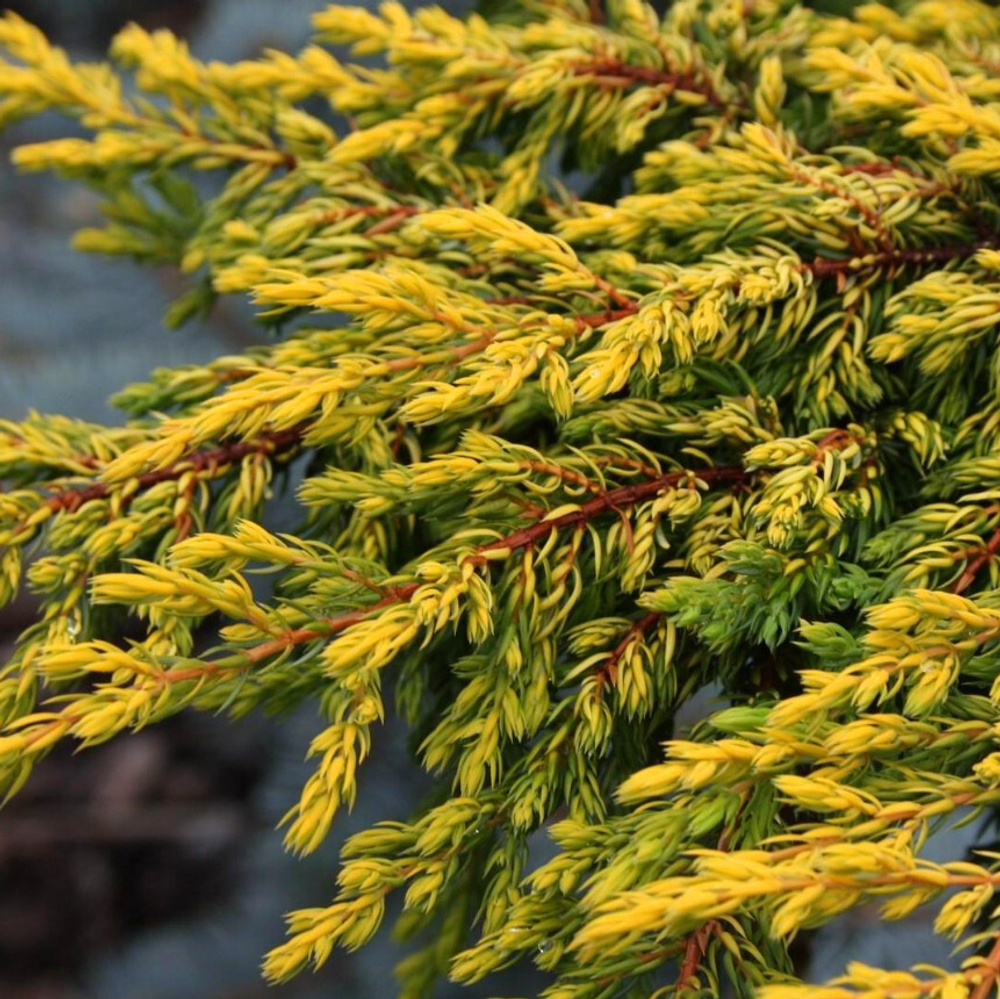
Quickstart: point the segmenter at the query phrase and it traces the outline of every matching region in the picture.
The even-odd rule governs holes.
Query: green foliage
[[[417,944],[398,969],[401,996],[428,997],[440,975],[471,983],[524,959],[550,974],[545,999],[749,995],[770,999],[986,999],[1000,978],[996,856],[934,864],[923,855],[925,837],[942,823],[1000,805],[1000,234],[1000,11],[973,0],[801,4],[788,0],[676,0],[662,16],[642,0],[519,0],[462,21],[437,10],[331,8],[316,16],[317,45],[233,65],[197,62],[171,34],[128,27],[112,43],[113,66],[75,65],[17,16],[0,19],[0,121],[56,110],[79,122],[85,135],[18,148],[20,168],[56,170],[98,192],[108,224],[79,233],[79,248],[179,266],[191,283],[165,319],[177,325],[224,295],[249,295],[274,335],[246,354],[155,373],[115,397],[130,421],[117,430],[36,414],[0,426],[0,604],[27,589],[41,608],[0,673],[0,793],[10,796],[61,740],[88,746],[187,710],[276,711],[310,701],[323,718],[308,752],[316,768],[283,824],[289,850],[312,852],[364,787],[363,763],[387,710],[403,716],[438,793],[408,822],[384,821],[347,841],[333,901],[289,916],[290,937],[265,959],[264,975],[278,982],[372,938],[394,890],[405,896],[398,935]],[[855,965],[828,987],[800,983],[788,954],[794,935],[874,900],[887,920],[937,905],[936,931],[970,949],[958,968],[887,971]],[[293,536],[270,531],[268,499],[299,457],[301,525]],[[724,704],[688,731],[673,730],[679,709],[708,686]],[[528,839],[543,829],[555,843],[553,858],[536,865]],[[248,580],[260,571],[274,579],[266,596]]]

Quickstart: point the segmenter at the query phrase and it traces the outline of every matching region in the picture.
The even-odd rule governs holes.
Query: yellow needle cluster
[[[272,332],[244,353],[155,372],[114,397],[128,422],[112,429],[40,413],[0,423],[0,606],[28,592],[40,608],[0,670],[0,795],[13,795],[56,744],[94,745],[185,711],[272,712],[311,702],[322,718],[306,752],[315,769],[282,822],[288,849],[310,853],[364,790],[364,763],[389,711],[403,718],[436,791],[407,822],[382,822],[348,840],[332,901],[290,914],[288,939],[265,958],[264,975],[276,983],[369,941],[400,893],[399,939],[417,942],[396,970],[403,999],[430,997],[442,975],[467,984],[524,960],[545,972],[544,998],[986,999],[1000,984],[999,867],[994,853],[930,862],[924,841],[939,826],[1000,807],[1000,83],[1000,12],[979,0],[905,0],[833,6],[784,0],[675,0],[663,14],[645,0],[516,0],[461,19],[432,7],[329,8],[315,15],[316,43],[231,65],[199,61],[173,34],[124,27],[103,65],[77,65],[17,15],[0,17],[0,124],[51,111],[75,121],[72,135],[16,149],[22,170],[54,170],[99,192],[108,222],[78,233],[79,248],[177,267],[187,288],[164,319],[176,326],[228,294],[248,298]],[[932,906],[936,932],[966,949],[952,967],[884,970],[853,963],[827,986],[801,982],[789,954],[795,935],[872,902],[886,921]],[[272,499],[291,491],[299,517],[289,534],[275,533]],[[684,728],[677,717],[707,687],[718,699]]]

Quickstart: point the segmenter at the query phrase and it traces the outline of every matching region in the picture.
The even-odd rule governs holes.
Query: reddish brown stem
[[[998,934],[991,949],[982,966],[983,970],[983,975],[976,987],[969,995],[969,999],[988,999],[1000,973],[1000,934]]]
[[[290,630],[273,639],[247,649],[243,654],[246,660],[246,665],[252,665],[300,644],[328,637],[364,620],[372,612],[409,600],[421,584],[416,582],[385,589],[385,596],[373,604],[320,621],[317,626]]]
[[[599,493],[601,489],[600,485],[580,473],[571,470],[565,469],[558,465],[535,460],[523,460],[520,465],[529,470],[558,477],[564,481],[581,487],[591,492]]]
[[[413,215],[418,213],[421,210],[412,206],[399,206],[395,212],[364,230],[363,235],[368,236],[372,236],[391,231],[399,227],[400,224]]]
[[[274,655],[278,655],[299,644],[329,636],[362,621],[370,612],[407,599],[416,591],[420,584],[413,583],[387,589],[385,596],[375,604],[323,620],[320,627],[293,629],[287,631],[275,638],[243,651],[241,662],[230,664],[224,661],[206,663],[191,667],[159,672],[159,690],[171,684],[192,681],[200,681],[206,677],[240,672]],[[63,711],[48,724],[32,732],[26,741],[29,746],[60,728],[67,729],[84,717],[69,711]]]
[[[301,441],[302,431],[299,427],[286,430],[266,433],[252,440],[231,442],[214,448],[196,452],[164,468],[143,473],[136,478],[138,485],[137,492],[167,481],[177,480],[190,471],[197,473],[205,470],[229,465],[251,454],[275,454],[288,451]],[[115,487],[103,482],[96,482],[84,487],[71,488],[59,491],[48,498],[47,503],[53,512],[65,510],[74,511],[87,502],[109,498]]]
[[[580,64],[573,69],[576,76],[592,76],[611,86],[636,83],[652,86],[665,86],[703,95],[709,103],[718,108],[724,108],[725,104],[709,80],[696,78],[690,71],[680,72],[633,65],[611,58]]]
[[[610,510],[629,506],[651,497],[688,477],[695,477],[714,484],[743,482],[748,475],[741,467],[725,466],[718,468],[701,470],[696,473],[685,471],[669,473],[648,481],[623,487],[605,492],[563,516],[537,522],[495,541],[481,545],[465,560],[472,564],[482,564],[488,561],[484,553],[507,548],[514,550],[530,547],[553,531],[568,526],[575,526]],[[245,651],[248,664],[254,664],[298,644],[320,639],[361,621],[372,612],[410,599],[419,587],[417,582],[399,586],[381,588],[385,595],[374,604],[318,622],[312,627],[293,630]],[[641,621],[644,630],[653,623]]]
[[[814,186],[825,193],[848,201],[876,233],[881,252],[892,252],[892,246],[890,237],[880,214],[866,205],[856,195],[801,169],[794,169],[791,173],[792,177],[801,183]]]
[[[709,939],[720,928],[717,920],[712,919],[693,931],[686,939],[677,981],[675,987],[675,995],[679,997],[683,991],[689,986],[695,977],[706,952]],[[747,790],[741,791],[741,801],[735,817],[731,825],[725,827],[718,838],[717,850],[728,852],[738,823],[747,804]]]
[[[268,432],[253,440],[232,442],[215,448],[197,452],[164,468],[144,473],[137,477],[138,492],[165,481],[176,480],[189,471],[199,472],[212,467],[226,466],[253,453],[274,454],[286,451],[299,444],[303,431],[300,426],[289,430]],[[87,486],[65,489],[53,494],[47,501],[52,512],[64,510],[75,511],[86,502],[108,498],[114,490],[107,483],[97,482]],[[631,302],[626,307],[573,316],[578,333],[607,324],[635,313],[639,307]],[[487,331],[474,341],[469,341],[453,348],[451,361],[456,362],[485,349],[494,339],[497,331]],[[386,368],[391,371],[409,370],[422,365],[423,359],[418,356],[398,358],[386,363]]]
[[[674,993],[678,996],[691,984],[696,975],[706,951],[709,940],[717,925],[714,920],[703,925],[691,933],[686,940]]]
[[[984,548],[980,550],[976,558],[969,562],[964,571],[952,588],[953,593],[960,594],[966,590],[975,580],[981,569],[991,561],[1000,549],[1000,528],[998,528],[990,538]]]
[[[359,205],[333,209],[320,213],[317,219],[320,224],[332,224],[348,218],[359,217],[371,217],[386,216],[390,218],[403,218],[418,214],[422,210],[415,206],[395,204],[387,205]],[[371,230],[366,233],[370,234]]]
[[[607,309],[599,312],[581,315],[573,317],[579,333],[588,328],[595,328],[618,320],[634,314],[638,311],[638,306],[633,304],[628,307],[617,309]]]
[[[578,315],[573,317],[578,334],[632,314],[637,310],[637,306],[632,308],[615,310],[610,309],[595,313]],[[463,343],[451,349],[445,363],[454,364],[469,356],[482,352],[492,343],[500,331],[495,328],[481,334],[477,339]],[[420,354],[392,359],[385,364],[386,370],[393,372],[412,370],[426,365],[428,360]]]
[[[401,420],[397,424],[390,449],[394,460],[398,461],[399,456],[405,437],[407,426]]]
[[[1000,236],[969,243],[932,247],[897,248],[851,258],[834,259],[818,257],[810,262],[803,262],[799,267],[800,271],[810,273],[817,278],[822,278],[869,271],[887,265],[891,267],[948,262],[969,257],[981,249],[994,248],[1000,243]]]
[[[660,612],[649,612],[633,624],[626,635],[615,648],[597,672],[595,679],[598,693],[602,692],[605,685],[614,685],[617,680],[618,664],[623,656],[637,636],[642,636],[658,621],[661,616]]]
[[[852,442],[863,443],[863,438],[856,437],[843,428],[835,428],[817,442],[817,451],[813,458],[813,464],[816,468],[823,464],[827,452],[834,449],[838,450]]]
[[[488,561],[486,554],[491,551],[525,548],[537,544],[554,531],[580,525],[608,511],[633,506],[689,478],[697,478],[712,484],[740,483],[746,480],[747,474],[741,466],[724,466],[691,472],[687,470],[668,473],[646,481],[623,486],[604,492],[561,516],[538,522],[504,537],[480,546],[468,559],[473,564],[482,564]]]
[[[842,168],[842,174],[863,174],[871,176],[880,176],[900,171],[910,174],[912,176],[918,176],[907,170],[892,162],[884,162],[876,161],[857,164],[847,165]]]

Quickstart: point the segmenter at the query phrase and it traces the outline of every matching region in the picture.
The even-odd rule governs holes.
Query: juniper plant
[[[407,822],[383,822],[347,841],[334,898],[289,916],[290,936],[265,959],[264,974],[277,983],[373,936],[391,891],[404,893],[401,933],[421,942],[399,968],[401,996],[427,996],[439,974],[470,983],[523,959],[550,973],[547,999],[754,994],[766,999],[986,999],[1000,978],[996,855],[933,864],[921,851],[934,827],[1000,805],[1000,186],[1000,11],[974,0],[860,3],[844,18],[787,0],[677,0],[661,15],[643,0],[509,0],[462,21],[438,10],[331,8],[316,16],[317,45],[233,65],[198,62],[173,35],[127,27],[112,42],[112,66],[75,64],[16,15],[0,20],[2,121],[53,110],[79,122],[85,135],[18,147],[17,166],[67,175],[100,193],[108,225],[79,233],[79,248],[178,266],[191,282],[166,319],[176,325],[224,295],[248,295],[277,334],[246,354],[155,373],[116,396],[129,421],[115,429],[36,414],[0,426],[0,601],[30,590],[41,608],[0,675],[0,781],[9,796],[56,744],[92,745],[188,710],[271,711],[313,701],[324,720],[309,750],[316,768],[284,823],[290,850],[312,852],[364,785],[363,763],[389,702],[413,730],[416,757],[436,778],[436,796]],[[875,900],[888,921],[934,905],[937,931],[967,948],[954,967],[890,971],[854,965],[825,988],[800,983],[787,954],[794,935]],[[294,535],[269,531],[268,496],[295,461],[302,526]],[[677,710],[707,686],[722,702],[689,731],[672,729]],[[528,839],[543,828],[558,847],[552,860],[530,867]],[[261,569],[274,575],[266,599],[247,580]]]

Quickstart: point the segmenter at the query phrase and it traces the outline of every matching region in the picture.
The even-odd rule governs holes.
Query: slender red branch
[[[605,512],[633,505],[690,477],[717,484],[743,482],[749,475],[739,466],[725,466],[693,472],[688,471],[672,472],[641,483],[633,484],[605,492],[563,516],[537,522],[495,541],[481,545],[464,561],[476,565],[488,562],[485,552],[506,549],[515,550],[532,546],[552,532],[563,527],[577,525]],[[311,627],[291,630],[257,646],[252,647],[243,653],[249,666],[296,645],[320,639],[361,621],[372,612],[410,599],[422,584],[414,582],[394,587],[382,587],[383,597],[375,603],[335,617],[321,620]],[[648,629],[652,622],[644,618],[636,624]]]
[[[212,467],[227,466],[251,454],[277,454],[291,449],[300,442],[303,431],[299,426],[288,430],[267,432],[252,440],[233,442],[195,453],[164,468],[144,473],[137,477],[138,492],[162,482],[178,479],[187,472],[200,472]],[[75,511],[86,502],[109,498],[114,488],[103,482],[96,482],[83,487],[72,487],[55,493],[46,500],[54,513],[63,510]],[[587,314],[579,314],[573,317],[578,333],[604,325],[635,313],[639,309],[637,304],[631,302],[619,309],[607,309]],[[497,335],[497,331],[487,331],[475,340],[466,342],[452,349],[450,361],[456,362],[485,349]],[[387,362],[386,366],[389,371],[410,370],[424,363],[423,357],[401,357]],[[86,465],[97,465],[96,459],[86,459]],[[227,373],[227,380],[233,380],[233,373]]]
[[[685,470],[667,473],[646,481],[626,485],[602,493],[573,510],[554,518],[540,521],[497,540],[482,545],[467,559],[473,564],[482,564],[488,561],[487,553],[492,551],[511,550],[532,546],[541,541],[554,531],[580,525],[606,512],[631,506],[655,496],[660,492],[690,478],[715,484],[744,482],[749,474],[740,466],[723,466],[716,468],[703,469],[696,472]]]
[[[609,323],[635,313],[639,307],[635,305],[628,308],[603,310],[599,312],[573,316],[577,334]],[[492,343],[501,331],[496,328],[484,332],[474,340],[468,341],[450,349],[443,363],[454,364],[469,356],[482,352]],[[416,354],[391,360],[385,363],[386,370],[393,372],[412,370],[429,364],[425,355]]]
[[[876,233],[879,246],[882,252],[892,252],[892,243],[883,219],[879,212],[869,207],[854,193],[825,180],[821,177],[810,174],[807,170],[797,168],[791,170],[791,177],[803,184],[813,186],[825,193],[848,201]]]
[[[994,248],[1000,244],[1000,235],[969,243],[930,247],[895,248],[856,257],[835,259],[819,257],[799,265],[799,271],[810,273],[817,278],[822,278],[869,271],[887,265],[891,267],[949,262],[958,259],[968,258],[981,249]]]
[[[328,224],[354,217],[374,217],[399,214],[405,214],[410,215],[418,213],[421,209],[415,206],[395,204],[385,205],[353,205],[332,209],[318,213],[317,222]]]
[[[979,981],[974,991],[969,994],[969,999],[988,999],[1000,973],[1000,934],[998,934],[991,950],[982,964],[983,976]]]
[[[864,441],[864,437],[858,437],[851,434],[846,430],[841,428],[835,428],[817,442],[817,451],[813,458],[813,465],[817,467],[823,464],[826,453],[831,450],[838,450],[853,442],[860,444]]]
[[[418,213],[421,210],[412,206],[398,206],[397,210],[383,219],[363,231],[363,235],[368,236],[373,236],[382,233],[388,232],[398,228],[400,224],[410,217]]]
[[[980,570],[992,560],[1000,549],[1000,528],[998,528],[973,560],[968,563],[964,571],[952,588],[953,593],[960,594],[966,590],[975,580]]]
[[[674,987],[675,995],[679,996],[691,983],[695,977],[706,952],[709,940],[717,926],[716,921],[711,920],[692,932],[686,939],[677,981]]]
[[[638,305],[634,303],[626,307],[615,309],[608,309],[593,313],[578,315],[573,318],[576,324],[578,332],[582,332],[586,329],[598,327],[618,320],[634,314],[638,311]]]
[[[709,103],[718,108],[727,106],[708,78],[697,79],[691,71],[680,72],[633,65],[612,58],[578,64],[574,69],[574,74],[580,76],[592,76],[611,86],[636,83],[652,86],[666,86],[674,90],[682,90],[703,95]]]
[[[394,460],[398,460],[399,456],[405,437],[407,426],[401,420],[397,423],[390,449]]]
[[[518,464],[526,469],[544,474],[556,476],[564,481],[581,487],[591,492],[597,493],[601,492],[601,486],[580,473],[569,469],[565,469],[558,465],[535,460],[524,460]]]
[[[692,932],[686,939],[677,981],[675,985],[675,995],[680,996],[681,992],[689,986],[696,975],[707,949],[711,936],[719,930],[718,920],[711,919]],[[744,784],[739,807],[731,825],[724,827],[718,839],[717,850],[729,852],[734,832],[738,829],[738,823],[747,804],[748,794]]]
[[[198,472],[229,465],[251,454],[275,454],[288,451],[300,442],[302,434],[300,427],[266,433],[255,439],[233,442],[197,452],[163,468],[143,473],[137,477],[138,491],[144,490],[160,483],[179,479],[188,472]],[[63,510],[74,511],[87,502],[109,498],[115,487],[103,482],[95,482],[83,487],[78,487],[61,490],[48,498],[47,504],[54,513]]]
[[[384,588],[385,595],[374,604],[319,621],[316,626],[289,630],[268,641],[245,650],[242,654],[245,660],[244,665],[252,665],[297,645],[324,638],[344,630],[362,621],[372,612],[409,600],[421,584],[414,582],[391,588]]]
[[[843,174],[863,174],[871,176],[880,176],[897,172],[903,172],[913,176],[920,176],[892,162],[883,162],[876,161],[843,166],[842,171]]]
[[[160,672],[157,677],[157,689],[163,689],[171,684],[201,680],[209,676],[223,676],[241,672],[263,660],[282,653],[298,644],[330,636],[360,622],[372,611],[409,599],[421,584],[412,583],[386,589],[386,595],[375,604],[326,619],[317,627],[288,630],[275,638],[242,651],[236,664],[225,660]],[[65,709],[49,723],[31,732],[27,737],[27,745],[31,745],[61,728],[66,729],[86,717]]]
[[[636,638],[644,635],[661,617],[661,613],[653,611],[648,613],[633,623],[626,635],[613,650],[597,672],[595,679],[599,695],[606,684],[613,685],[617,682],[618,665],[622,657]]]
[[[611,301],[621,309],[631,312],[637,308],[636,303],[623,292],[605,279],[596,274],[592,276],[598,288],[606,294]]]

